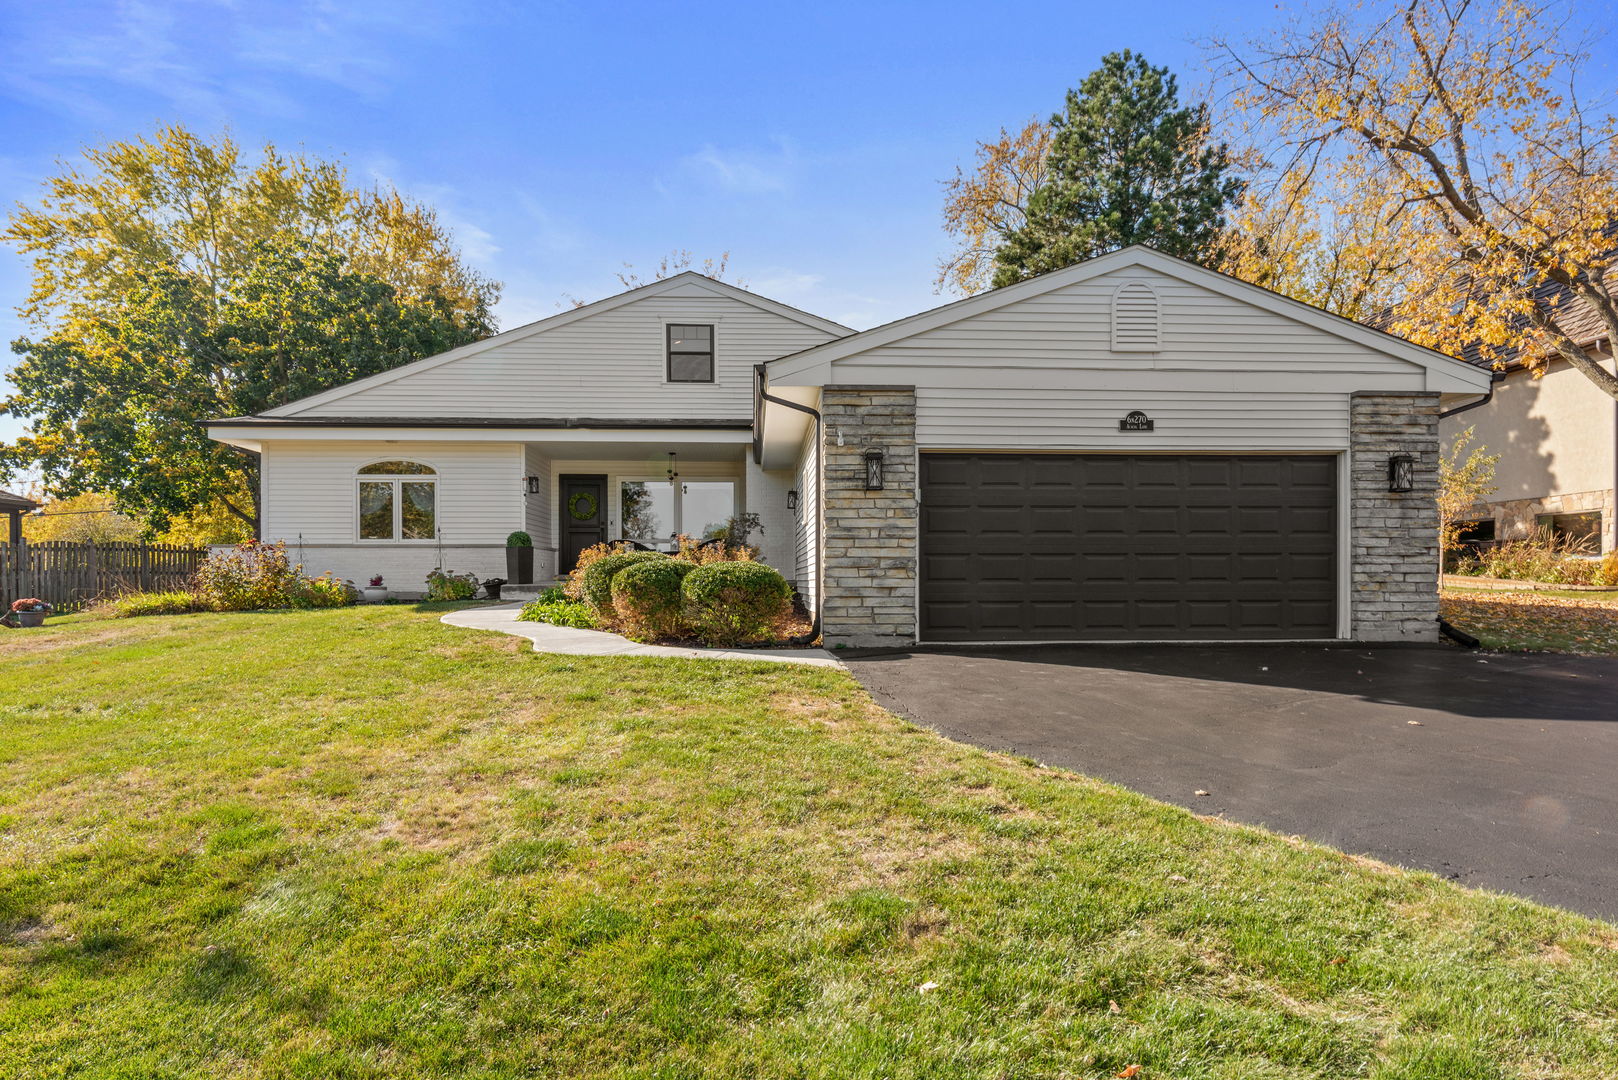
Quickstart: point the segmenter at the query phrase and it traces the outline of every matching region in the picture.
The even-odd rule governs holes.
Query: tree
[[[1010,235],[1027,223],[1026,207],[1031,196],[1044,182],[1053,126],[1035,117],[1014,135],[1002,128],[996,141],[977,143],[974,168],[970,174],[958,167],[953,178],[945,182],[944,224],[946,232],[957,238],[957,250],[941,262],[935,288],[969,295],[989,287],[995,268],[994,255]]]
[[[1460,522],[1464,521],[1476,505],[1497,489],[1494,482],[1495,468],[1500,458],[1499,454],[1489,454],[1483,445],[1471,446],[1475,430],[1470,427],[1455,437],[1448,451],[1439,456],[1439,488],[1437,498],[1440,520],[1441,551],[1450,552],[1459,546]]]
[[[88,492],[80,495],[53,499],[46,502],[38,513],[24,518],[24,537],[31,542],[50,541],[69,541],[90,544],[139,540],[142,530],[140,523],[118,511],[111,496],[102,492]]]
[[[32,286],[19,312],[39,326],[59,329],[75,319],[105,316],[137,284],[158,271],[174,270],[194,276],[205,298],[216,303],[265,241],[297,236],[345,257],[353,270],[388,282],[406,301],[433,296],[467,327],[486,327],[501,287],[464,265],[451,237],[430,207],[407,200],[392,189],[352,187],[343,165],[300,155],[284,155],[268,144],[254,162],[227,135],[208,142],[180,126],[170,126],[152,136],[85,149],[85,167],[67,166],[45,182],[45,194],[35,206],[16,206],[2,237],[33,262]]]
[[[1200,261],[1211,256],[1225,226],[1225,211],[1243,191],[1225,144],[1209,140],[1207,105],[1180,106],[1176,77],[1128,50],[1103,57],[1102,66],[1067,95],[1065,112],[1054,116],[1045,179],[1028,199],[1025,223],[1011,230],[995,254],[994,285],[998,287],[1131,244],[1147,243],[1169,254]]]
[[[175,267],[134,273],[123,301],[95,318],[82,316],[39,340],[20,340],[13,348],[23,357],[11,374],[16,390],[4,407],[31,422],[31,434],[0,450],[0,467],[38,466],[51,490],[68,495],[92,491],[108,491],[120,509],[140,518],[149,532],[161,531],[174,519],[219,504],[249,528],[257,529],[257,457],[209,439],[203,426],[208,420],[254,413],[475,340],[484,330],[465,327],[452,300],[433,294],[407,301],[387,281],[347,268],[345,259],[305,240],[283,239],[258,243],[223,274]]]
[[[1368,264],[1386,261],[1387,232],[1396,230],[1397,267],[1390,330],[1455,355],[1474,352],[1498,366],[1519,357],[1540,371],[1552,354],[1563,358],[1604,392],[1618,399],[1618,377],[1590,353],[1593,336],[1618,340],[1618,308],[1606,275],[1613,258],[1618,200],[1618,123],[1581,100],[1577,88],[1586,58],[1555,9],[1506,0],[1487,6],[1465,0],[1412,0],[1390,13],[1382,4],[1329,9],[1311,23],[1295,25],[1243,46],[1215,39],[1236,85],[1235,105],[1255,112],[1278,152],[1322,179],[1323,214],[1338,218],[1377,217],[1346,242],[1349,258]]]

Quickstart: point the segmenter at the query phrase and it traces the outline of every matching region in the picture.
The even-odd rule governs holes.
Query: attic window
[[[1143,351],[1157,351],[1160,345],[1159,304],[1155,289],[1143,282],[1129,282],[1119,287],[1113,295],[1112,328],[1112,350],[1116,352]]]
[[[708,325],[670,324],[667,328],[667,382],[714,382],[714,326]]]

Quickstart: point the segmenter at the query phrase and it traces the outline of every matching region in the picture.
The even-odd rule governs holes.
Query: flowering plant
[[[14,600],[10,606],[11,612],[30,611],[50,611],[52,605],[38,598],[30,597]]]
[[[370,587],[382,587],[384,583],[383,575],[377,574],[372,577],[369,583]]]

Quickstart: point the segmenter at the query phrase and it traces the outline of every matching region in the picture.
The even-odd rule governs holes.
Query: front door
[[[579,553],[586,548],[607,541],[607,477],[603,475],[561,475],[559,479],[560,504],[558,508],[560,542],[558,572],[565,575],[576,567]]]

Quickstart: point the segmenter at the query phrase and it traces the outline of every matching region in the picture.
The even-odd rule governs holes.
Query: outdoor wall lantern
[[[1388,490],[1395,493],[1410,492],[1414,487],[1414,455],[1401,453],[1392,455],[1388,458]]]
[[[795,513],[798,509],[800,502],[800,496],[798,490],[792,489],[787,492],[786,499],[786,503],[788,511]]]
[[[536,495],[540,493],[540,477],[536,475],[529,475],[522,478],[523,486],[524,495]]]
[[[865,490],[880,490],[884,487],[883,478],[883,450],[876,448],[866,449],[863,456],[865,467]]]

